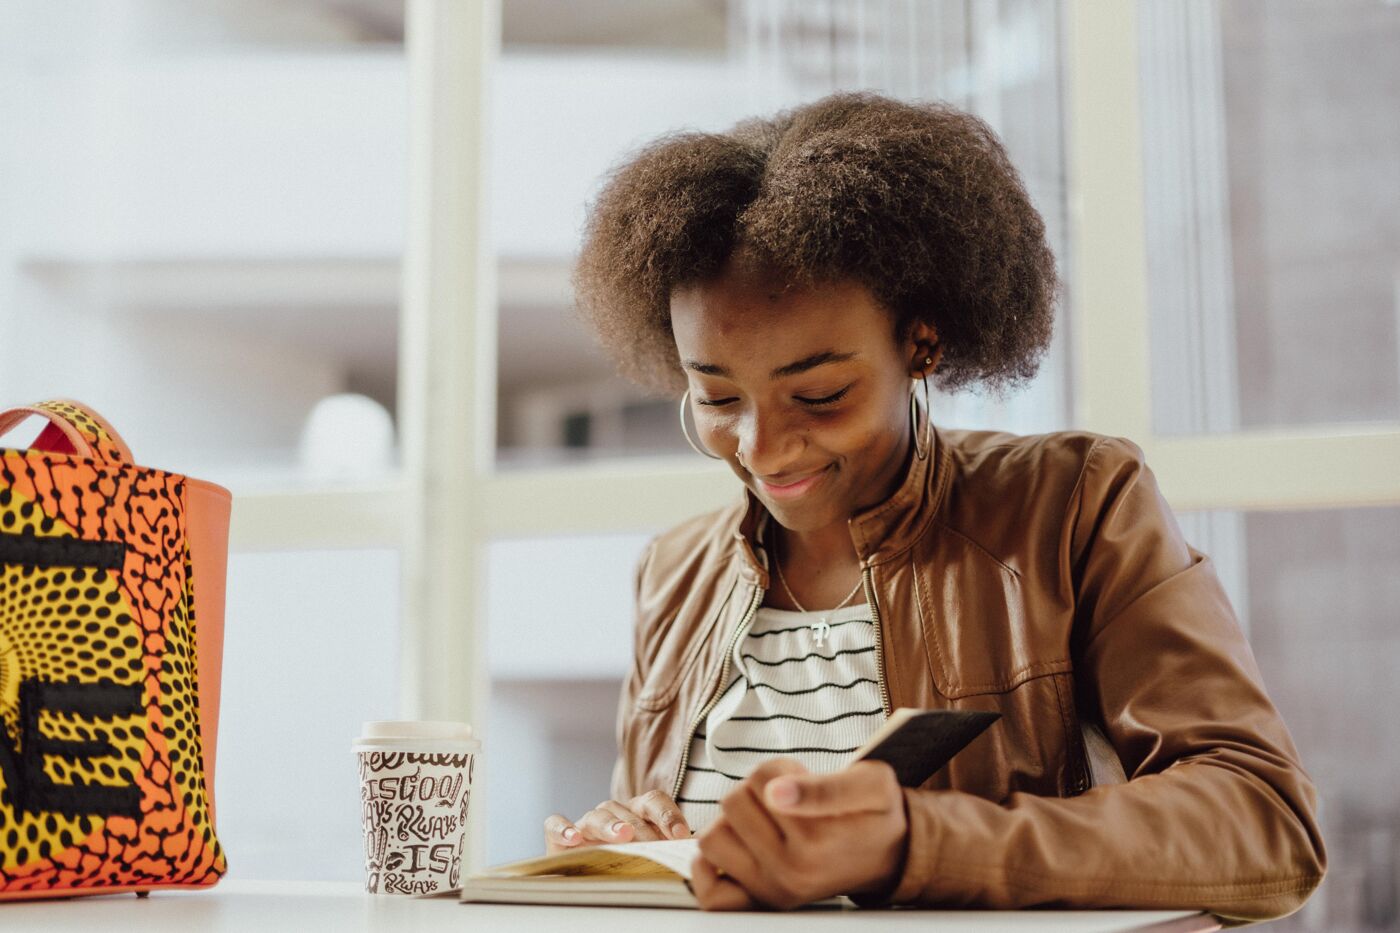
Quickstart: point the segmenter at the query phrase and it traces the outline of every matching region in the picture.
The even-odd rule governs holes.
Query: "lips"
[[[784,484],[774,483],[755,477],[756,482],[764,493],[776,499],[788,499],[795,498],[804,494],[817,484],[828,473],[829,467]]]

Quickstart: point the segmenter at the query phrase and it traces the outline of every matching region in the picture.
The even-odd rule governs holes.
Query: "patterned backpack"
[[[230,493],[209,483],[134,465],[128,447],[100,416],[76,402],[58,401],[0,412],[0,437],[33,414],[50,421],[29,450],[0,448],[0,900],[214,885],[227,868],[214,828],[213,793]]]

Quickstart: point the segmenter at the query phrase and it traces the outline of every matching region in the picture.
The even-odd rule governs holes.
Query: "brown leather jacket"
[[[908,857],[892,902],[1013,908],[1037,905],[1072,907],[1205,908],[1232,922],[1278,917],[1298,908],[1324,876],[1325,854],[1315,817],[1316,795],[1281,719],[1265,692],[1255,661],[1209,560],[1185,542],[1137,446],[1126,440],[1075,432],[1029,437],[987,432],[937,431],[933,455],[912,462],[903,484],[889,499],[849,520],[876,626],[881,687],[886,707],[993,709],[1003,717],[921,788],[904,791],[909,823]],[[659,788],[675,796],[695,725],[715,696],[727,650],[751,620],[768,586],[767,560],[753,534],[763,507],[746,491],[743,503],[690,521],[653,539],[638,566],[634,668],[623,689],[618,720],[620,755],[612,785],[616,799]],[[1099,787],[1114,769],[1131,779]],[[1110,767],[1094,760],[1095,735]]]

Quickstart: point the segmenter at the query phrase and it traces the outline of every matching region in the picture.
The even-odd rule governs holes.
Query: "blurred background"
[[[1392,480],[1349,496],[1356,475],[1400,474],[1400,466],[1316,453],[1329,437],[1395,437],[1400,410],[1400,4],[1378,0],[1136,3],[1127,19],[1127,115],[1094,112],[1093,4],[1043,0],[503,0],[486,8],[478,113],[481,291],[478,356],[445,365],[473,374],[473,424],[489,441],[461,471],[524,497],[591,488],[590,476],[664,477],[699,469],[677,428],[674,399],[648,397],[615,377],[572,314],[569,276],[586,204],[610,167],[661,132],[718,128],[842,89],[870,88],[907,99],[940,98],[980,114],[1000,133],[1046,221],[1066,285],[1055,341],[1035,383],[1007,400],[968,394],[934,400],[939,424],[1012,430],[1121,429],[1087,402],[1120,338],[1090,282],[1121,274],[1141,295],[1143,354],[1119,354],[1144,387],[1147,409],[1134,437],[1149,452],[1211,451],[1204,467],[1158,470],[1190,540],[1215,558],[1276,700],[1319,787],[1332,867],[1322,890],[1280,929],[1400,930],[1400,686],[1400,493]],[[413,713],[413,666],[391,660],[431,650],[431,629],[413,621],[411,537],[398,529],[401,498],[425,468],[404,450],[407,387],[431,382],[423,355],[403,345],[406,249],[413,220],[412,66],[403,0],[5,0],[0,57],[0,403],[69,395],[92,403],[122,430],[140,462],[225,483],[239,499],[230,577],[218,793],[220,826],[235,878],[358,879],[362,865],[349,741],[363,721]],[[489,863],[534,854],[548,812],[580,813],[607,795],[616,689],[629,664],[633,564],[647,538],[677,518],[718,504],[680,484],[665,507],[580,500],[583,518],[450,530],[470,544],[472,606],[461,610],[474,653],[460,665],[487,748],[477,842]],[[1139,270],[1106,269],[1089,250],[1100,216],[1086,206],[1098,190],[1128,187]],[[295,825],[266,806],[270,765],[305,789]],[[1320,464],[1303,480],[1276,479],[1259,437],[1285,475],[1293,448]],[[430,390],[413,415],[433,424]]]

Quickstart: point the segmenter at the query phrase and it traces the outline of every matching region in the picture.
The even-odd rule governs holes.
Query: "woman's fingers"
[[[731,880],[720,876],[716,868],[702,855],[697,855],[692,863],[691,886],[698,902],[703,910],[751,910],[757,905],[743,888]]]
[[[584,814],[575,824],[588,843],[610,843],[631,841],[631,826],[619,830],[614,830],[613,826],[619,822],[617,817],[604,803]]]
[[[604,802],[584,815],[576,824],[585,837],[586,841],[597,843],[617,843],[646,840],[653,840],[662,838],[656,830],[650,827],[646,820],[615,800]]]
[[[645,816],[636,812],[627,805],[610,799],[598,807],[614,815],[615,821],[610,827],[611,832],[625,834],[616,837],[615,841],[621,842],[634,841],[654,841],[667,838],[660,829]]]
[[[679,808],[669,796],[659,790],[635,797],[627,804],[613,800],[605,801],[586,813],[576,823],[559,814],[551,815],[544,823],[546,847],[550,853],[589,844],[647,841],[689,837],[690,831]]]
[[[725,822],[741,832],[747,844],[757,852],[780,858],[785,833],[759,798],[763,787],[744,782],[729,792],[721,801],[721,811]]]
[[[559,814],[554,814],[547,818],[544,824],[546,849],[552,853],[558,850],[576,847],[584,842],[583,836],[570,820]]]
[[[552,853],[581,846],[630,841],[634,838],[635,831],[632,825],[622,822],[620,829],[618,816],[609,806],[610,800],[585,813],[577,822],[572,822],[562,815],[556,814],[545,820],[545,834],[547,850]]]
[[[883,812],[899,804],[902,793],[892,768],[887,763],[876,761],[861,761],[833,774],[785,774],[773,777],[762,785],[764,802],[778,813],[795,816],[814,817]]]
[[[628,805],[631,811],[642,816],[661,832],[663,838],[688,838],[692,833],[686,822],[680,808],[669,795],[659,790],[653,790],[632,799]]]

